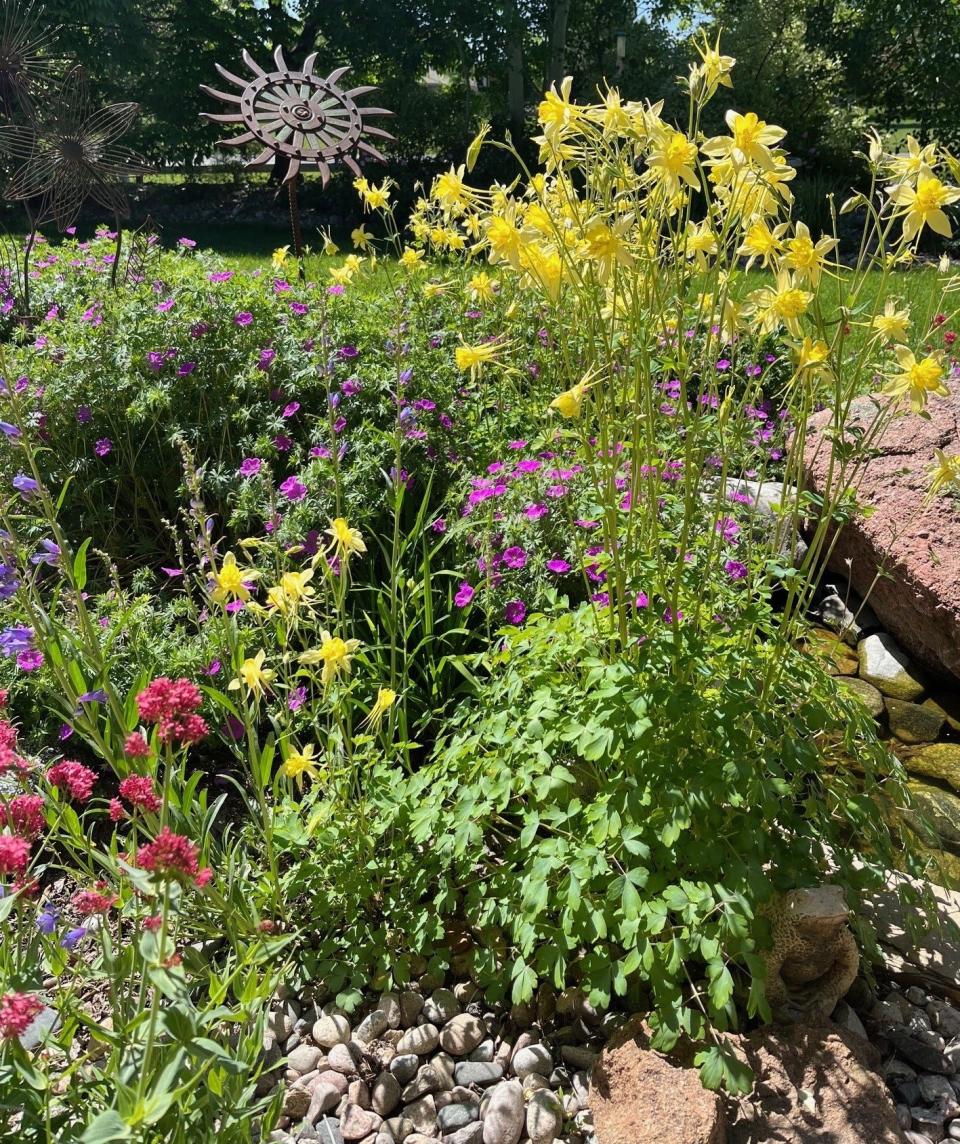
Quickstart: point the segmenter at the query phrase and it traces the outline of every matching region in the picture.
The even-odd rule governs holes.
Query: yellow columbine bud
[[[380,688],[375,702],[369,713],[365,722],[370,726],[379,727],[385,713],[390,709],[397,699],[397,693],[391,688]]]

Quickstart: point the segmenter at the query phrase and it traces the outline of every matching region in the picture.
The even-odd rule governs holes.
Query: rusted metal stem
[[[300,280],[304,280],[303,247],[298,196],[298,184],[301,177],[297,174],[287,181],[290,215],[295,254],[298,260]]]

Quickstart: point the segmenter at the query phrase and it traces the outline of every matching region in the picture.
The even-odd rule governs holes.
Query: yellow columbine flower
[[[950,237],[952,233],[950,222],[942,208],[960,199],[960,189],[943,184],[927,167],[922,167],[915,187],[908,183],[900,183],[890,191],[891,200],[899,209],[896,213],[903,216],[903,238],[909,242],[920,233],[925,225],[944,237]]]
[[[819,340],[815,341],[807,335],[796,351],[796,369],[798,374],[804,371],[808,371],[810,377],[819,377],[829,372],[827,364],[829,358],[830,350],[826,342]]]
[[[730,159],[736,168],[747,164],[754,164],[764,170],[772,170],[777,164],[770,149],[782,140],[786,134],[785,130],[760,120],[755,113],[740,114],[730,109],[725,116],[725,121],[731,132],[731,137],[715,137],[704,143],[702,149],[706,154]]]
[[[719,51],[720,38],[718,33],[715,46],[711,46],[704,35],[702,44],[696,46],[702,62],[691,68],[690,87],[693,92],[702,85],[707,98],[713,95],[719,83],[729,88],[733,86],[730,73],[736,62],[734,57],[721,55]]]
[[[360,645],[360,641],[356,639],[343,640],[342,638],[333,636],[327,630],[321,630],[321,647],[305,652],[298,658],[303,665],[323,664],[320,681],[326,686],[340,673],[349,674],[352,655]]]
[[[384,715],[392,706],[397,698],[397,694],[393,689],[380,687],[378,692],[376,700],[365,721],[368,725],[379,727]]]
[[[413,271],[420,269],[424,267],[424,255],[422,251],[408,246],[406,246],[399,260],[402,265],[408,270]]]
[[[350,526],[345,518],[339,517],[330,520],[330,527],[326,532],[336,547],[339,555],[347,557],[355,553],[362,554],[366,552],[366,547],[359,530]]]
[[[472,300],[488,304],[494,300],[498,286],[498,281],[481,271],[471,277],[468,286]]]
[[[256,571],[240,568],[237,564],[234,553],[230,550],[224,557],[219,571],[213,571],[212,578],[215,586],[210,597],[216,602],[223,602],[230,599],[238,599],[245,602],[250,599],[250,593],[245,583],[254,581],[261,575]]]
[[[475,346],[461,345],[455,350],[455,361],[458,369],[464,372],[468,371],[474,379],[481,374],[484,365],[498,362],[500,352],[505,348],[503,343],[489,342]]]
[[[237,690],[244,686],[257,697],[263,694],[265,690],[269,690],[271,681],[275,678],[275,671],[264,667],[266,653],[262,650],[254,657],[245,659],[239,669],[237,677],[230,681],[228,685],[228,690]]]
[[[363,177],[354,180],[354,186],[363,201],[365,210],[385,209],[389,204],[391,182],[390,178],[385,178],[379,186],[372,185]]]
[[[365,230],[365,225],[361,223],[358,227],[351,231],[351,241],[356,248],[364,251],[368,250],[373,236]]]
[[[580,417],[583,404],[590,387],[590,382],[585,380],[580,382],[567,391],[559,395],[550,402],[549,408],[557,410],[564,418],[573,419]]]
[[[737,251],[738,255],[748,255],[748,269],[755,259],[760,259],[763,266],[768,266],[771,258],[779,254],[782,248],[781,238],[786,228],[786,224],[779,224],[771,230],[763,219],[752,222],[745,233],[743,242]]]
[[[449,171],[437,177],[434,182],[431,194],[435,201],[446,211],[462,210],[469,202],[468,189],[464,181],[465,164],[461,164],[456,170],[451,166]]]
[[[901,371],[894,376],[884,391],[899,399],[908,398],[912,412],[919,413],[924,409],[928,394],[939,396],[949,396],[949,391],[945,384],[945,373],[942,360],[939,354],[932,354],[919,361],[906,346],[900,345],[893,348]]]
[[[930,499],[934,497],[945,488],[951,485],[957,485],[960,490],[960,455],[947,456],[940,448],[935,449],[936,462],[928,471],[931,481],[929,492]]]
[[[318,781],[321,777],[314,754],[316,749],[315,744],[308,744],[300,751],[291,751],[287,756],[281,768],[284,776],[294,781],[298,787],[302,787],[305,774],[313,781]]]
[[[329,230],[325,231],[321,231],[321,236],[323,240],[323,244],[322,251],[325,256],[336,256],[339,252],[339,248],[332,238]]]
[[[278,270],[282,267],[289,254],[289,243],[274,250],[271,260],[273,269]]]
[[[267,593],[268,608],[282,612],[295,611],[303,603],[308,602],[315,592],[309,582],[314,574],[314,569],[310,568],[304,571],[283,573],[279,584],[270,588]]]
[[[784,255],[781,261],[783,267],[794,271],[796,282],[808,281],[814,286],[818,285],[827,256],[838,244],[836,239],[822,236],[814,245],[807,225],[798,221],[795,230],[795,237],[786,241]]]
[[[892,299],[886,300],[883,314],[877,315],[873,318],[871,326],[878,331],[883,340],[890,342],[902,341],[906,338],[911,322],[908,309],[898,310],[895,303]]]
[[[538,120],[548,140],[557,141],[568,132],[582,115],[584,110],[569,102],[573,79],[567,75],[561,82],[559,89],[554,83],[538,107]]]
[[[614,223],[613,228],[599,219],[594,219],[586,226],[584,254],[591,261],[596,263],[600,281],[605,282],[610,276],[616,264],[626,268],[632,267],[635,260],[624,239],[624,235],[628,232],[633,220],[630,214]]]
[[[695,170],[697,147],[683,132],[665,129],[655,143],[647,160],[649,168],[665,188],[668,195],[675,195],[681,188],[681,181],[696,189],[700,189],[700,183]]]
[[[801,337],[799,319],[806,312],[813,295],[798,288],[787,271],[781,271],[777,274],[775,286],[769,286],[753,293],[750,297],[754,307],[755,318],[762,332],[774,333],[782,323],[794,337]]]
[[[911,135],[906,136],[907,153],[889,156],[887,162],[887,169],[889,173],[899,179],[909,179],[916,178],[924,168],[931,168],[936,161],[936,147],[933,143],[921,147],[915,137]],[[882,155],[882,147],[875,159],[872,152],[871,159],[878,162]]]
[[[520,254],[524,244],[524,239],[512,218],[496,215],[487,222],[486,241],[490,247],[490,261],[507,261],[516,269],[520,269]]]

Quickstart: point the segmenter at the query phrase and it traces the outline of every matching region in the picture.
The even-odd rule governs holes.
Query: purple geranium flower
[[[182,362],[179,366],[177,372],[179,376],[186,376],[193,372],[196,367],[196,362]]]
[[[94,451],[97,456],[102,458],[108,456],[111,452],[114,446],[110,438],[101,438],[96,441],[94,447]]]
[[[546,568],[551,572],[558,575],[567,574],[571,569],[571,565],[565,560],[558,558],[552,558],[546,562]]]
[[[234,323],[239,326],[244,327],[249,326],[253,321],[253,315],[249,312],[244,311],[236,314],[234,319]]]
[[[505,617],[508,623],[515,625],[522,624],[526,616],[526,605],[522,600],[516,599],[508,602],[505,607]]]
[[[725,570],[730,578],[735,581],[743,579],[747,576],[748,572],[747,566],[741,562],[730,559],[726,561],[724,565]]]

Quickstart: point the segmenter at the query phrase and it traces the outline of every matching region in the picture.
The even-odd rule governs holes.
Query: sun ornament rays
[[[357,105],[357,99],[376,89],[366,84],[346,89],[339,84],[350,68],[341,66],[325,77],[314,71],[318,53],[309,54],[301,70],[293,70],[286,64],[282,47],[276,47],[273,71],[264,70],[245,49],[241,59],[252,74],[251,80],[239,77],[217,63],[217,72],[239,91],[222,91],[202,84],[200,90],[232,107],[226,113],[202,113],[203,117],[217,123],[244,127],[240,134],[220,141],[224,146],[262,145],[258,154],[246,164],[252,167],[263,166],[276,156],[283,156],[289,164],[284,179],[288,189],[295,246],[298,257],[302,256],[296,187],[303,164],[316,166],[326,187],[334,163],[341,162],[359,177],[362,173],[358,160],[363,157],[386,161],[370,138],[392,140],[390,133],[368,122],[369,118],[393,114],[384,108]]]

